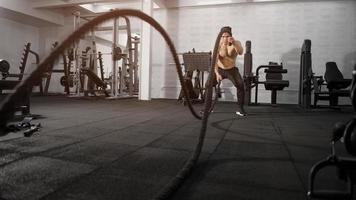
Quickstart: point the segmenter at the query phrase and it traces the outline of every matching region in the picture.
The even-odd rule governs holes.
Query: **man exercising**
[[[220,41],[218,53],[217,60],[215,67],[216,80],[213,81],[213,87],[220,81],[226,78],[230,80],[234,85],[237,89],[237,102],[238,106],[237,109],[236,114],[240,116],[245,116],[246,114],[243,107],[244,101],[244,82],[240,74],[238,69],[235,65],[237,55],[243,55],[243,48],[239,40],[235,40],[232,36],[232,32],[231,27],[227,26],[220,29],[222,34]]]

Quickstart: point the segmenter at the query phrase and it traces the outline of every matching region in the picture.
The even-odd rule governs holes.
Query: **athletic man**
[[[237,89],[237,102],[238,106],[237,109],[236,114],[240,116],[245,116],[246,114],[243,107],[244,101],[244,82],[240,74],[238,69],[235,65],[237,55],[243,55],[243,48],[240,41],[233,39],[232,34],[231,27],[227,26],[220,29],[223,34],[222,34],[219,46],[217,61],[215,68],[216,80],[214,80],[213,87],[220,81],[226,78],[230,80],[234,85]]]

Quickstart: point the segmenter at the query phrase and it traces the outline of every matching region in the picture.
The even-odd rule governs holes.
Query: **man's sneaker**
[[[237,115],[242,116],[246,116],[246,112],[244,111],[243,107],[239,107],[237,111],[236,112]]]

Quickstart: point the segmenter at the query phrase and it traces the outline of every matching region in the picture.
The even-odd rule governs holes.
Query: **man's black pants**
[[[224,69],[218,68],[218,71],[220,75],[221,75],[223,79],[229,79],[237,89],[237,103],[239,106],[243,106],[244,102],[244,97],[245,93],[244,82],[239,71],[237,67],[233,67],[232,69]],[[213,86],[213,87],[217,85],[218,83],[214,75]],[[209,79],[207,82],[207,86],[209,83]]]

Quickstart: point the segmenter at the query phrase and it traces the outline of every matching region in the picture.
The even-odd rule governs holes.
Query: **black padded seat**
[[[272,64],[270,65],[269,65],[267,69],[265,69],[266,76],[266,80],[264,83],[264,85],[266,90],[271,90],[271,104],[276,104],[277,91],[279,90],[283,90],[284,88],[289,86],[289,81],[287,80],[282,80],[283,76],[282,77],[282,73],[287,73],[287,71],[285,68],[284,70],[282,65]]]
[[[327,87],[330,89],[343,89],[348,87],[348,85],[349,87],[351,83],[351,79],[342,79],[344,80],[332,81],[328,81],[327,83]]]
[[[336,63],[334,62],[327,62],[326,65],[326,70],[324,76],[325,79],[327,83],[327,87],[330,89],[337,89],[335,90],[344,89],[351,85],[351,79],[344,79],[343,75],[342,74],[338,68]]]
[[[327,62],[326,65],[326,70],[324,76],[326,83],[328,90],[329,88],[330,98],[330,105],[333,106],[337,106],[338,104],[338,97],[346,97],[350,96],[350,91],[351,90],[347,89],[351,84],[352,79],[345,79],[344,77],[338,68],[336,63],[334,62]]]
[[[266,91],[267,90],[283,90],[284,88],[289,86],[289,81],[285,80],[269,80],[264,83]]]

